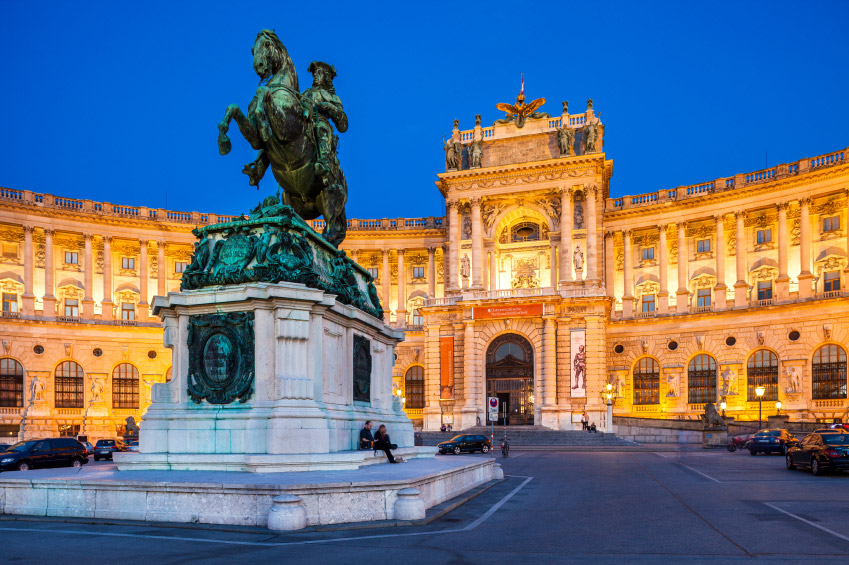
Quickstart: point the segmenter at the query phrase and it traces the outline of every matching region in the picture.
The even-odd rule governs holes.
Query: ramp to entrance
[[[564,446],[585,447],[596,446],[600,447],[633,446],[639,445],[632,441],[620,438],[611,433],[591,433],[583,431],[563,431],[527,426],[496,426],[494,430],[494,447],[498,446],[506,431],[511,447],[534,446]],[[459,434],[477,434],[489,437],[491,432],[491,427],[479,426],[460,431],[446,432],[416,432],[416,445],[434,446]]]

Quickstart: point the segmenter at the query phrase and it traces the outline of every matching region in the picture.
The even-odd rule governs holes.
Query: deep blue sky
[[[848,2],[596,2],[506,3],[306,2],[32,2],[0,0],[0,106],[5,114],[0,131],[0,186],[127,204],[166,207],[177,210],[234,213],[244,211],[277,188],[269,171],[258,194],[240,171],[254,153],[233,127],[233,152],[224,158],[217,153],[216,126],[229,102],[246,108],[258,84],[249,50],[259,29],[275,28],[297,66],[302,89],[310,85],[309,62],[316,59],[334,63],[339,74],[335,82],[351,124],[342,136],[340,156],[349,184],[348,217],[426,216],[444,214],[444,204],[433,182],[445,166],[440,136],[450,133],[453,118],[460,118],[461,129],[471,128],[478,112],[487,126],[502,115],[493,105],[514,100],[523,71],[528,97],[549,99],[543,110],[559,115],[561,100],[568,100],[574,113],[592,96],[606,126],[606,152],[614,161],[611,195],[636,194],[763,168],[767,150],[769,166],[849,146]]]

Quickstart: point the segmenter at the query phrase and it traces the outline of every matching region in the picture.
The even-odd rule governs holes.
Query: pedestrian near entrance
[[[589,425],[588,427],[589,422],[588,417],[585,411],[584,411],[581,418],[582,428],[584,431],[588,430]]]
[[[389,462],[393,464],[401,462],[402,459],[394,457],[391,452],[391,449],[397,449],[397,445],[392,444],[388,433],[387,433],[385,425],[380,425],[377,432],[374,437],[374,442],[373,444],[375,451],[380,450],[384,451]]]
[[[371,421],[366,421],[360,433],[360,441],[359,450],[365,450],[372,449],[374,441],[374,439],[371,431],[372,423]]]
[[[588,428],[588,431],[591,433],[597,433],[597,428],[595,424],[596,423],[591,423]]]

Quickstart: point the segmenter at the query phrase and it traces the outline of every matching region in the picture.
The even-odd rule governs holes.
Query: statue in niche
[[[584,128],[585,153],[593,153],[598,151],[599,125],[598,119],[588,124]]]
[[[787,378],[787,384],[784,391],[788,394],[794,394],[802,392],[801,381],[801,376],[799,373],[798,368],[794,366],[785,367],[785,375]]]
[[[574,156],[574,152],[573,145],[574,145],[575,133],[573,129],[567,126],[565,126],[557,129],[557,138],[561,157],[562,156]]]
[[[574,205],[573,222],[573,229],[584,229],[584,219],[583,206],[580,201],[576,200]]]
[[[721,392],[722,395],[729,396],[737,396],[736,378],[736,374],[734,370],[728,367],[721,374],[723,381]]]
[[[469,164],[470,168],[477,168],[481,167],[482,155],[482,141],[478,140],[475,140],[470,143],[468,150],[469,154]]]
[[[459,169],[460,157],[462,153],[462,148],[461,144],[451,141],[444,143],[445,158],[446,160],[446,170],[455,170]]]
[[[461,266],[460,270],[462,278],[469,278],[470,274],[470,261],[468,255],[464,255],[461,261]]]
[[[678,396],[678,391],[679,375],[676,373],[671,373],[667,375],[667,382],[668,388],[667,397],[673,398]]]
[[[44,401],[45,387],[45,382],[37,376],[34,376],[31,382],[30,387],[30,402],[39,401]]]
[[[584,255],[580,245],[577,245],[573,254],[573,258],[575,269],[576,271],[580,271],[583,269],[584,259]]]
[[[472,231],[471,220],[469,215],[463,215],[462,232],[462,239],[471,239],[472,235]]]
[[[102,379],[92,378],[91,393],[91,403],[104,401],[102,398],[104,390],[104,384]]]

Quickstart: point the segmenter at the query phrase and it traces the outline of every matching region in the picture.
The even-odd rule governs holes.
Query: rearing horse
[[[231,142],[227,135],[231,120],[235,119],[244,138],[259,152],[255,162],[245,166],[244,172],[251,178],[250,184],[256,186],[270,164],[276,182],[283,188],[285,203],[291,206],[304,219],[311,220],[323,215],[326,223],[323,233],[325,239],[337,247],[345,238],[347,225],[344,207],[347,199],[347,187],[344,175],[335,158],[329,172],[318,174],[323,168],[315,166],[318,158],[315,124],[315,109],[301,95],[294,65],[285,47],[273,31],[263,29],[258,35],[252,48],[254,69],[260,78],[260,85],[248,108],[247,117],[236,104],[229,105],[219,126],[218,151],[224,156],[231,151]]]

